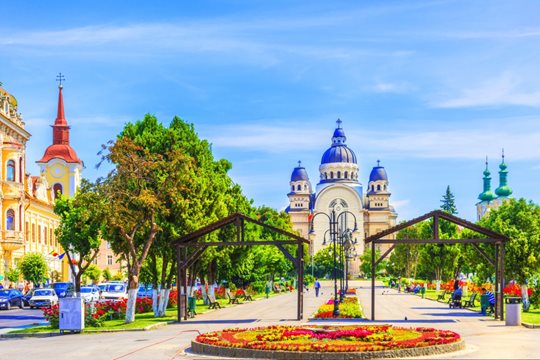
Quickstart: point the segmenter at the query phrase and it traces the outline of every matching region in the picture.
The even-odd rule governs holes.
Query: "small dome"
[[[302,165],[301,167],[301,163],[299,160],[298,165],[293,171],[291,175],[291,181],[309,181],[309,178],[306,170]]]
[[[370,174],[369,181],[370,182],[378,181],[382,180],[384,181],[388,181],[388,179],[386,171],[384,167],[380,166],[378,161],[378,166],[374,167],[373,168]]]
[[[321,160],[321,164],[332,163],[352,163],[356,164],[357,160],[354,152],[345,145],[337,146],[333,146],[326,151],[323,155]]]
[[[54,158],[58,158],[63,160],[69,163],[82,163],[78,157],[76,153],[71,146],[63,144],[53,144],[48,147],[45,152],[43,158],[36,162],[41,163],[45,163]]]
[[[345,145],[346,137],[343,129],[341,126],[342,121],[339,118],[337,121],[337,127],[333,133],[332,142],[332,146],[328,149],[324,153],[321,160],[321,164],[332,163],[352,163],[356,164],[357,160],[355,155],[353,151]]]

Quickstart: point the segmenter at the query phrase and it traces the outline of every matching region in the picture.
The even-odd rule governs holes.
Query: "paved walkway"
[[[189,347],[191,340],[199,333],[231,327],[251,327],[282,323],[299,323],[291,319],[296,319],[296,292],[274,297],[202,314],[181,324],[176,324],[152,331],[86,335],[71,335],[47,338],[31,338],[0,341],[2,358],[11,359],[38,358],[42,360],[65,358],[98,360],[103,359],[209,359],[183,351]],[[540,358],[540,330],[528,329],[521,327],[506,327],[503,322],[480,316],[473,312],[459,309],[451,310],[444,304],[410,295],[402,294],[379,287],[376,293],[376,317],[379,323],[389,323],[400,326],[425,326],[453,330],[461,334],[466,342],[467,350],[452,354],[445,354],[439,358]],[[333,294],[330,284],[323,284],[322,293],[319,299],[315,297],[312,289],[305,294],[304,314],[306,318]],[[352,282],[351,287],[359,287],[359,295],[366,314],[370,314],[368,282]]]

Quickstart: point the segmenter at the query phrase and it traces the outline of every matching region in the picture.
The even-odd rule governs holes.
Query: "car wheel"
[[[34,306],[30,306],[30,309],[34,309]]]
[[[8,300],[6,307],[6,310],[10,310],[11,308],[11,304]]]
[[[22,309],[24,309],[24,304],[22,300],[21,300],[19,304],[19,308]]]

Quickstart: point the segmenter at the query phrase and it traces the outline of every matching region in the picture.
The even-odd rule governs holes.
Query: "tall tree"
[[[455,198],[454,194],[450,191],[450,186],[448,185],[445,193],[441,201],[441,209],[453,215],[458,214],[457,208],[455,204]]]
[[[56,235],[59,242],[66,251],[66,254],[71,271],[74,275],[76,292],[80,292],[81,279],[84,274],[89,268],[98,254],[101,241],[101,233],[103,222],[103,213],[104,200],[96,191],[95,185],[83,179],[80,187],[72,199],[62,195],[55,202],[54,211],[60,218],[60,224],[56,231]]]
[[[171,214],[171,204],[175,204],[175,209],[189,208],[189,204],[184,195],[189,188],[190,175],[193,171],[194,160],[174,145],[176,140],[169,130],[161,125],[154,116],[147,115],[143,120],[127,124],[114,143],[105,148],[104,160],[109,162],[115,167],[100,184],[100,189],[107,202],[107,237],[116,253],[122,254],[127,261],[128,273],[128,301],[126,313],[126,323],[134,322],[136,294],[138,289],[140,270],[149,253],[157,234],[162,230],[159,223]]]
[[[30,281],[34,284],[35,288],[46,280],[48,270],[48,266],[46,261],[43,255],[40,253],[33,252],[35,253],[28,253],[23,257],[21,262],[19,266],[25,280]]]
[[[512,199],[503,203],[498,209],[490,211],[489,215],[485,216],[479,221],[479,225],[484,226],[492,230],[508,236],[511,240],[505,243],[505,275],[507,279],[513,279],[520,283],[522,287],[522,296],[524,303],[528,305],[528,301],[527,280],[540,271],[540,206],[522,198],[518,200]]]

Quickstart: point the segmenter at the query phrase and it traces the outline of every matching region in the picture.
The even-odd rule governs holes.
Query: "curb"
[[[152,330],[176,323],[176,321],[169,321],[165,322],[161,322],[149,325],[143,328],[123,329],[105,329],[101,330],[95,329],[87,330],[83,330],[83,332],[73,333],[69,332],[65,333],[60,333],[60,331],[49,332],[31,333],[12,333],[0,334],[0,338],[23,338],[27,337],[44,338],[48,337],[68,335],[77,334],[92,334],[107,333],[126,332],[147,331]]]
[[[219,356],[234,358],[266,358],[282,360],[327,360],[350,359],[368,359],[393,358],[414,357],[449,353],[465,349],[465,344],[463,340],[448,344],[403,349],[344,353],[345,352],[302,352],[267,350],[259,350],[239,348],[223,347],[205,344],[193,340],[191,343],[191,351],[196,354],[202,355]]]
[[[521,325],[526,328],[533,329],[540,329],[540,324],[531,324],[522,322]]]

